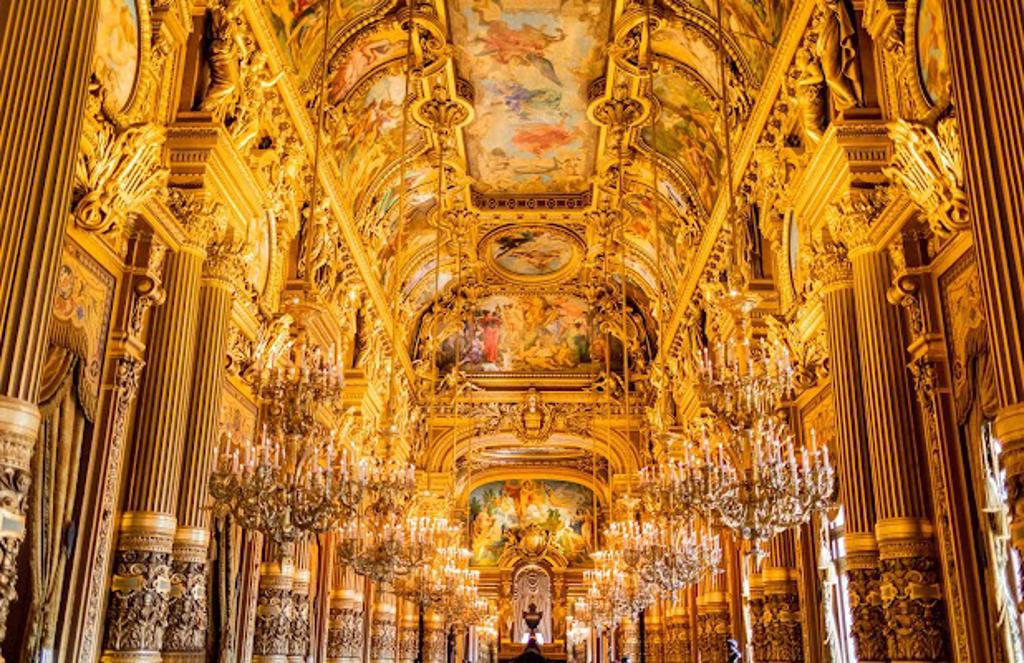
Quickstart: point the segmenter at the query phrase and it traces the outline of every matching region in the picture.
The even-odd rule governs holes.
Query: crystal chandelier
[[[361,517],[349,521],[338,531],[337,542],[339,557],[359,574],[366,576],[379,583],[392,582],[398,577],[409,573],[429,560],[450,536],[451,529],[446,519],[427,517],[403,516],[398,512],[381,513],[368,509]]]
[[[469,551],[456,547],[461,528],[453,524],[448,524],[445,532],[445,524],[437,527],[436,545],[432,553],[406,575],[398,577],[394,580],[394,587],[397,594],[423,607],[439,604],[444,601],[451,583],[450,569],[455,568],[462,564],[462,560],[468,559]]]
[[[643,583],[662,592],[671,593],[698,581],[704,574],[717,568],[721,560],[721,550],[718,538],[710,533],[706,527],[696,524],[692,519],[683,517],[659,517],[656,521],[646,520],[641,523],[634,520],[611,523],[605,537],[626,568],[633,569]]]
[[[806,522],[814,512],[827,508],[833,495],[835,475],[826,447],[801,448],[798,453],[792,434],[780,416],[757,419],[752,428],[738,431],[721,424],[717,429],[705,427],[696,454],[686,453],[682,459],[674,461],[668,480],[661,474],[647,485],[657,487],[656,493],[671,493],[674,501],[735,532],[740,538],[752,542],[758,561],[765,555],[763,545],[775,534]]]
[[[748,428],[759,418],[774,414],[782,401],[792,393],[794,385],[794,373],[788,348],[778,340],[770,341],[764,338],[750,339],[750,312],[755,302],[753,298],[741,297],[734,292],[726,296],[738,301],[738,314],[734,331],[710,347],[698,345],[694,351],[693,366],[696,392],[702,404],[713,413],[736,428]]]
[[[215,513],[233,516],[243,528],[259,531],[276,542],[288,542],[310,533],[322,533],[333,527],[338,520],[356,512],[362,500],[366,483],[365,469],[338,439],[336,432],[327,428],[315,417],[316,408],[336,402],[342,389],[342,370],[333,350],[308,349],[301,337],[292,347],[289,366],[263,366],[254,373],[253,386],[262,408],[263,426],[258,440],[234,440],[229,436],[224,437],[216,469],[211,474],[209,485]]]

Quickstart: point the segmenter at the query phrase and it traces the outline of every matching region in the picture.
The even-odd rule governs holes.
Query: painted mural
[[[487,239],[487,245],[484,249],[489,260],[499,272],[516,277],[539,278],[549,277],[567,269],[578,255],[579,245],[567,232],[554,228],[547,228],[538,226],[504,228]]]
[[[544,0],[526,3],[519,0],[453,0],[452,27],[454,42],[459,45],[456,58],[460,70],[474,83],[476,115],[465,131],[471,170],[481,191],[522,193],[579,191],[585,189],[593,167],[597,130],[586,118],[587,87],[603,70],[602,50],[609,27],[611,3],[594,0]]]
[[[358,90],[348,104],[348,111],[342,120],[345,124],[334,147],[338,165],[348,185],[345,190],[354,198],[348,202],[355,208],[359,196],[368,190],[376,179],[387,167],[390,159],[401,152],[402,114],[402,102],[405,91],[405,76],[395,73],[367,83],[365,90]],[[407,146],[411,149],[422,140],[420,131],[410,119],[407,124]]]
[[[96,48],[94,58],[94,70],[112,108],[123,109],[131,99],[134,89],[139,67],[140,27],[139,11],[135,0],[100,0],[98,14]]]
[[[326,4],[317,0],[267,0],[261,3],[277,38],[283,54],[302,80],[306,78],[315,64],[323,47],[323,32]],[[353,20],[385,3],[380,0],[332,0],[331,11],[332,33],[343,30]]]
[[[780,39],[784,25],[794,0],[724,0],[723,13],[723,20],[725,27],[746,57],[747,62],[758,82],[764,79],[775,47]],[[717,16],[717,0],[689,0],[691,4],[714,20]]]
[[[358,39],[351,49],[340,55],[335,56],[336,69],[333,70],[329,83],[329,96],[332,103],[340,102],[352,89],[361,78],[385,62],[404,57],[407,52],[407,42],[403,32],[395,30],[389,33],[371,33]]]
[[[922,84],[930,101],[935,102],[949,95],[950,75],[945,40],[945,27],[941,4],[941,0],[919,0],[916,33],[917,56]]]
[[[527,526],[536,525],[548,532],[554,545],[571,564],[585,563],[589,557],[593,528],[593,492],[581,484],[557,480],[496,480],[473,489],[470,499],[470,512],[472,523],[472,564],[480,566],[495,566],[506,546],[515,541],[519,532]]]
[[[94,407],[98,399],[116,280],[108,273],[89,255],[70,242],[66,242],[63,250],[62,261],[58,273],[52,308],[51,342],[66,347],[82,357],[83,364],[81,394],[83,401]]]
[[[700,200],[707,210],[711,208],[722,164],[723,155],[719,143],[720,116],[697,87],[679,72],[671,71],[655,79],[655,87],[662,109],[656,128],[656,149],[676,163],[689,177]],[[643,137],[649,146],[651,142],[651,130],[646,128]]]
[[[462,369],[470,372],[597,371],[604,365],[606,344],[604,336],[594,332],[589,306],[583,299],[572,295],[541,293],[511,293],[489,295],[477,303],[472,323],[464,325],[463,334],[446,339],[440,350],[438,362],[442,371],[449,371],[455,363],[457,352]],[[612,348],[613,362],[618,349]]]
[[[220,429],[222,434],[228,434],[235,440],[249,440],[254,436],[256,429],[256,409],[254,404],[250,401],[230,383],[226,383],[222,397],[220,417]]]

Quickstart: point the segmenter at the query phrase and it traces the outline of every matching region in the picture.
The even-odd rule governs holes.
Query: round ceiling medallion
[[[583,245],[580,239],[572,232],[559,226],[514,224],[501,227],[487,234],[481,242],[481,254],[493,270],[502,276],[512,280],[534,282],[546,282],[564,278],[575,272],[581,260]]]

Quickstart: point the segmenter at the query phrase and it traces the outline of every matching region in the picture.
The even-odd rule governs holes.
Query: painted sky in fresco
[[[609,28],[611,3],[594,0],[507,0],[500,4],[491,0],[452,0],[452,25],[460,73],[474,84],[476,96],[476,118],[465,130],[471,172],[477,179],[477,189],[488,192],[525,193],[572,192],[585,189],[593,167],[597,130],[586,118],[586,87],[603,72],[602,48]]]
[[[555,545],[570,563],[583,563],[588,558],[593,526],[592,493],[590,489],[582,485],[565,481],[543,480],[497,481],[478,486],[471,494],[470,505],[472,524],[472,564],[482,566],[493,566],[497,563],[506,545],[514,539],[520,529],[530,525],[537,525],[550,532]]]

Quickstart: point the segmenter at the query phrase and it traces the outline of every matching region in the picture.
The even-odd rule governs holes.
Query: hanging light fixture
[[[217,466],[210,476],[210,491],[216,513],[233,516],[242,527],[260,532],[277,542],[293,541],[307,534],[327,532],[343,517],[355,514],[364,496],[366,481],[364,468],[332,431],[317,419],[316,408],[337,402],[342,390],[342,367],[332,348],[325,352],[318,348],[308,349],[302,334],[291,347],[288,365],[279,364],[278,359],[255,370],[252,379],[262,418],[259,437],[255,440],[234,440],[229,436],[224,437]]]

